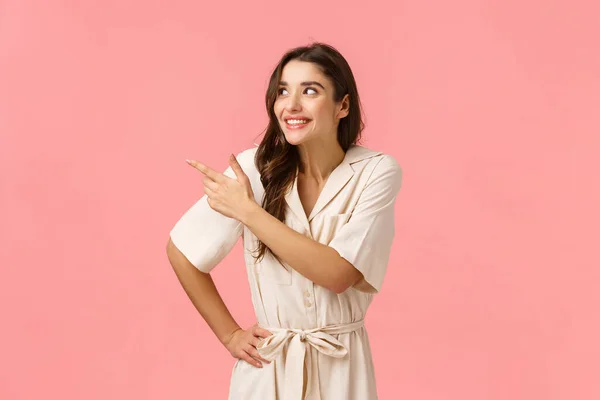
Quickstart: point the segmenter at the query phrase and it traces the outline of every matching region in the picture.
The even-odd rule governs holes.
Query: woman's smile
[[[286,121],[286,125],[287,129],[292,130],[296,130],[301,129],[307,126],[312,121],[308,120],[297,120],[289,119]]]

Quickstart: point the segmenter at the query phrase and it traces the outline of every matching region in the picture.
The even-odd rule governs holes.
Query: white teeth
[[[308,122],[308,120],[287,120],[287,123],[292,125],[295,124],[303,124]]]

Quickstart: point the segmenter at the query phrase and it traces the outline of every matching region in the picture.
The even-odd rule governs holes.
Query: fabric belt
[[[264,358],[271,361],[284,350],[285,345],[289,343],[285,357],[284,400],[302,400],[302,394],[304,382],[304,365],[307,369],[307,382],[306,399],[320,400],[319,380],[317,358],[311,356],[310,345],[324,355],[336,358],[343,358],[348,352],[341,342],[335,339],[332,335],[354,332],[364,326],[364,319],[353,323],[330,325],[324,327],[305,330],[295,329],[261,327],[274,334],[263,339],[257,347],[258,353]]]

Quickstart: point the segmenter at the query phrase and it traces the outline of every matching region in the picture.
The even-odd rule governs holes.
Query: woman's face
[[[292,60],[286,64],[282,72],[282,76],[276,100],[274,104],[274,111],[286,139],[291,145],[297,145],[315,139],[322,141],[337,140],[337,128],[339,124],[339,119],[345,117],[348,113],[348,95],[339,103],[334,103],[334,89],[328,78],[323,74],[314,63]]]

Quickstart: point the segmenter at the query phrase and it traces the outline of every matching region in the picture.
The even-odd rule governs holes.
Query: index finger
[[[222,178],[222,174],[199,162],[194,160],[186,160],[187,163],[201,172],[207,176],[214,181],[219,182]]]
[[[265,329],[258,326],[257,325],[254,329],[254,333],[255,335],[263,338],[267,338],[271,336],[272,334],[272,333]]]

